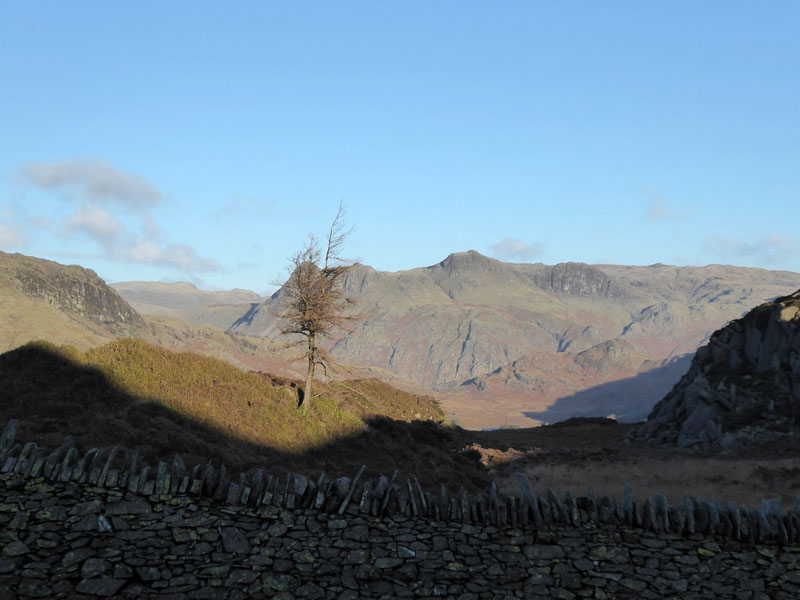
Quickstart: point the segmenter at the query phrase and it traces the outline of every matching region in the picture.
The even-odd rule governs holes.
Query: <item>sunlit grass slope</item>
[[[265,457],[291,453],[306,453],[367,432],[368,426],[365,420],[380,414],[395,420],[441,420],[443,415],[432,398],[404,393],[376,380],[351,381],[319,386],[321,394],[313,399],[306,414],[298,412],[296,391],[291,382],[281,382],[263,374],[243,371],[223,361],[188,352],[176,353],[140,340],[128,338],[85,351],[39,342],[25,345],[0,356],[0,420],[21,419],[23,436],[56,446],[66,432],[74,436],[78,445],[87,447],[117,444],[138,449],[149,459],[167,458],[176,451],[191,458],[224,460],[229,466],[242,468],[263,462]]]

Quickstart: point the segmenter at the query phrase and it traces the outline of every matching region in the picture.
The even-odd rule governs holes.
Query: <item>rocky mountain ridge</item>
[[[794,293],[763,304],[713,334],[708,344],[698,349],[689,370],[669,394],[655,406],[646,423],[636,435],[652,443],[690,447],[720,447],[727,448],[750,445],[798,435],[800,420],[800,290]]]
[[[433,266],[397,272],[381,272],[365,265],[355,264],[345,278],[345,289],[362,318],[332,346],[332,354],[344,363],[381,368],[431,390],[450,393],[458,389],[464,402],[482,402],[478,388],[469,400],[464,382],[491,378],[491,374],[518,361],[514,369],[518,374],[526,356],[584,351],[610,340],[626,341],[625,352],[643,355],[653,369],[660,362],[693,353],[713,331],[765,300],[780,296],[800,286],[800,273],[715,265],[702,267],[591,265],[573,262],[554,265],[505,263],[472,251],[453,254]],[[279,338],[279,326],[273,314],[281,299],[280,290],[238,320],[231,330],[252,335]],[[492,394],[492,403],[505,402],[520,394],[519,378],[512,378],[507,389]],[[565,387],[575,393],[583,390],[581,378],[554,371],[551,376],[567,380]],[[528,389],[527,399],[536,406],[557,399]],[[640,416],[644,416],[660,398],[645,390]],[[515,407],[516,424],[532,423]],[[680,373],[672,372],[666,390],[679,379]],[[638,372],[629,370],[619,376],[632,377]]]
[[[145,327],[143,318],[93,271],[76,265],[65,266],[55,262],[21,255],[0,252],[0,277],[4,278],[5,287],[8,292],[40,301],[94,328],[99,333],[107,333],[111,335],[134,335]]]

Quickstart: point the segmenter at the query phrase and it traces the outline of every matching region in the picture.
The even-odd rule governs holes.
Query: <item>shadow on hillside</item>
[[[613,414],[619,422],[627,422],[644,421],[656,403],[664,397],[688,370],[693,355],[686,355],[666,365],[633,377],[602,384],[559,399],[545,411],[535,412],[524,412],[525,416],[549,424],[576,417],[606,417]]]
[[[392,473],[396,469],[402,474],[417,476],[424,486],[435,489],[443,482],[456,488],[460,486],[473,490],[488,486],[488,477],[477,453],[464,448],[461,429],[444,426],[432,421],[402,421],[381,417],[367,418],[367,429],[359,434],[340,438],[321,447],[298,453],[286,452],[271,446],[257,444],[181,414],[151,399],[132,395],[113,382],[100,370],[68,357],[69,351],[57,351],[46,344],[30,344],[0,355],[0,430],[11,418],[20,420],[18,442],[34,441],[41,447],[53,449],[61,444],[65,435],[71,435],[81,453],[95,447],[119,446],[138,450],[141,461],[154,466],[159,459],[169,461],[178,452],[189,466],[211,460],[233,471],[261,468],[274,473],[296,472],[312,476],[324,470],[328,474],[353,476],[361,464],[367,464],[369,476]]]
[[[261,303],[250,303],[250,307],[246,313],[233,322],[228,329],[231,330],[241,325],[247,325],[252,324],[253,319],[258,312],[260,307]]]

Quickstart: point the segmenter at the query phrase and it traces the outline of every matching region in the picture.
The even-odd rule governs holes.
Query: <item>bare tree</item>
[[[285,335],[301,335],[297,345],[302,346],[307,363],[306,381],[300,405],[308,407],[312,398],[312,391],[315,368],[319,365],[327,372],[327,366],[330,359],[327,352],[319,345],[320,341],[342,327],[349,318],[344,312],[351,301],[344,297],[343,278],[352,265],[340,256],[341,247],[353,230],[344,226],[344,209],[341,203],[329,230],[324,250],[324,255],[316,236],[310,235],[305,247],[290,258],[290,276],[281,289],[281,307],[275,314],[281,322],[281,333]]]

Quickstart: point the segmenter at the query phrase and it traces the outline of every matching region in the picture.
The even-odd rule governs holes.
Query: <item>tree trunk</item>
[[[313,379],[316,361],[315,356],[315,338],[314,334],[310,334],[308,338],[308,353],[307,351],[308,365],[303,400],[299,405],[307,407],[310,405],[312,395]]]

